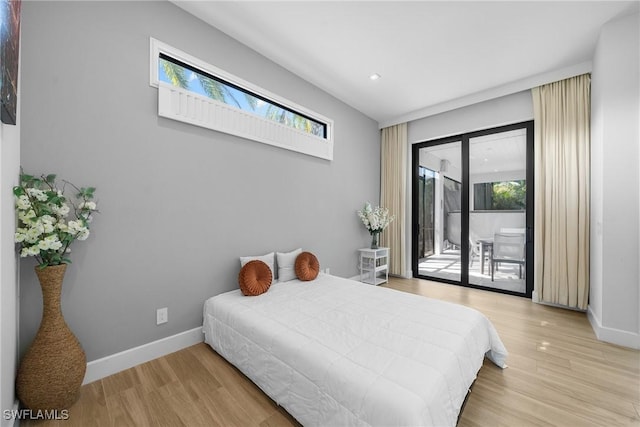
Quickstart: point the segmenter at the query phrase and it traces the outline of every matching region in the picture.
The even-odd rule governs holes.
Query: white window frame
[[[333,160],[333,120],[270,92],[158,40],[150,37],[150,86],[158,88],[158,112],[159,116],[226,133],[328,160]],[[220,78],[247,91],[265,98],[288,109],[301,114],[326,125],[326,137],[323,138],[259,116],[205,96],[159,81],[158,70],[160,53]]]

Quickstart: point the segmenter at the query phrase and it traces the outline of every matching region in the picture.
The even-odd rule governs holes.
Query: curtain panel
[[[388,208],[390,214],[396,217],[381,235],[381,245],[390,248],[389,273],[393,275],[404,276],[404,270],[406,265],[405,240],[405,224],[406,182],[408,142],[407,135],[407,123],[401,124],[382,129],[381,134],[381,206]]]
[[[534,109],[535,189],[535,252],[534,299],[545,302],[583,310],[587,308],[589,293],[590,191],[590,75],[586,74],[532,89]]]

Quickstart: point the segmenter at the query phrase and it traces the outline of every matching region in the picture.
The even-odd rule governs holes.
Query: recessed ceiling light
[[[377,80],[381,78],[381,75],[377,74],[379,73],[375,73],[369,76],[370,80]]]

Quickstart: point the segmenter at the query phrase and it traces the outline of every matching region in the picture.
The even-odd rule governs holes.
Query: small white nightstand
[[[388,282],[388,268],[389,248],[383,247],[376,249],[365,248],[359,249],[360,257],[360,281],[368,284],[377,285]]]

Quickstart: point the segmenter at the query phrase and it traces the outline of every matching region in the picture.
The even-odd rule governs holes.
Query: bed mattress
[[[204,306],[204,326],[205,342],[239,369],[277,403],[305,426],[454,426],[465,397],[481,366],[485,355],[500,367],[505,367],[507,352],[491,322],[482,313],[467,307],[385,288],[376,287],[321,273],[313,282],[303,282],[296,280],[273,284],[267,293],[247,298],[238,290],[221,294],[207,300]]]

